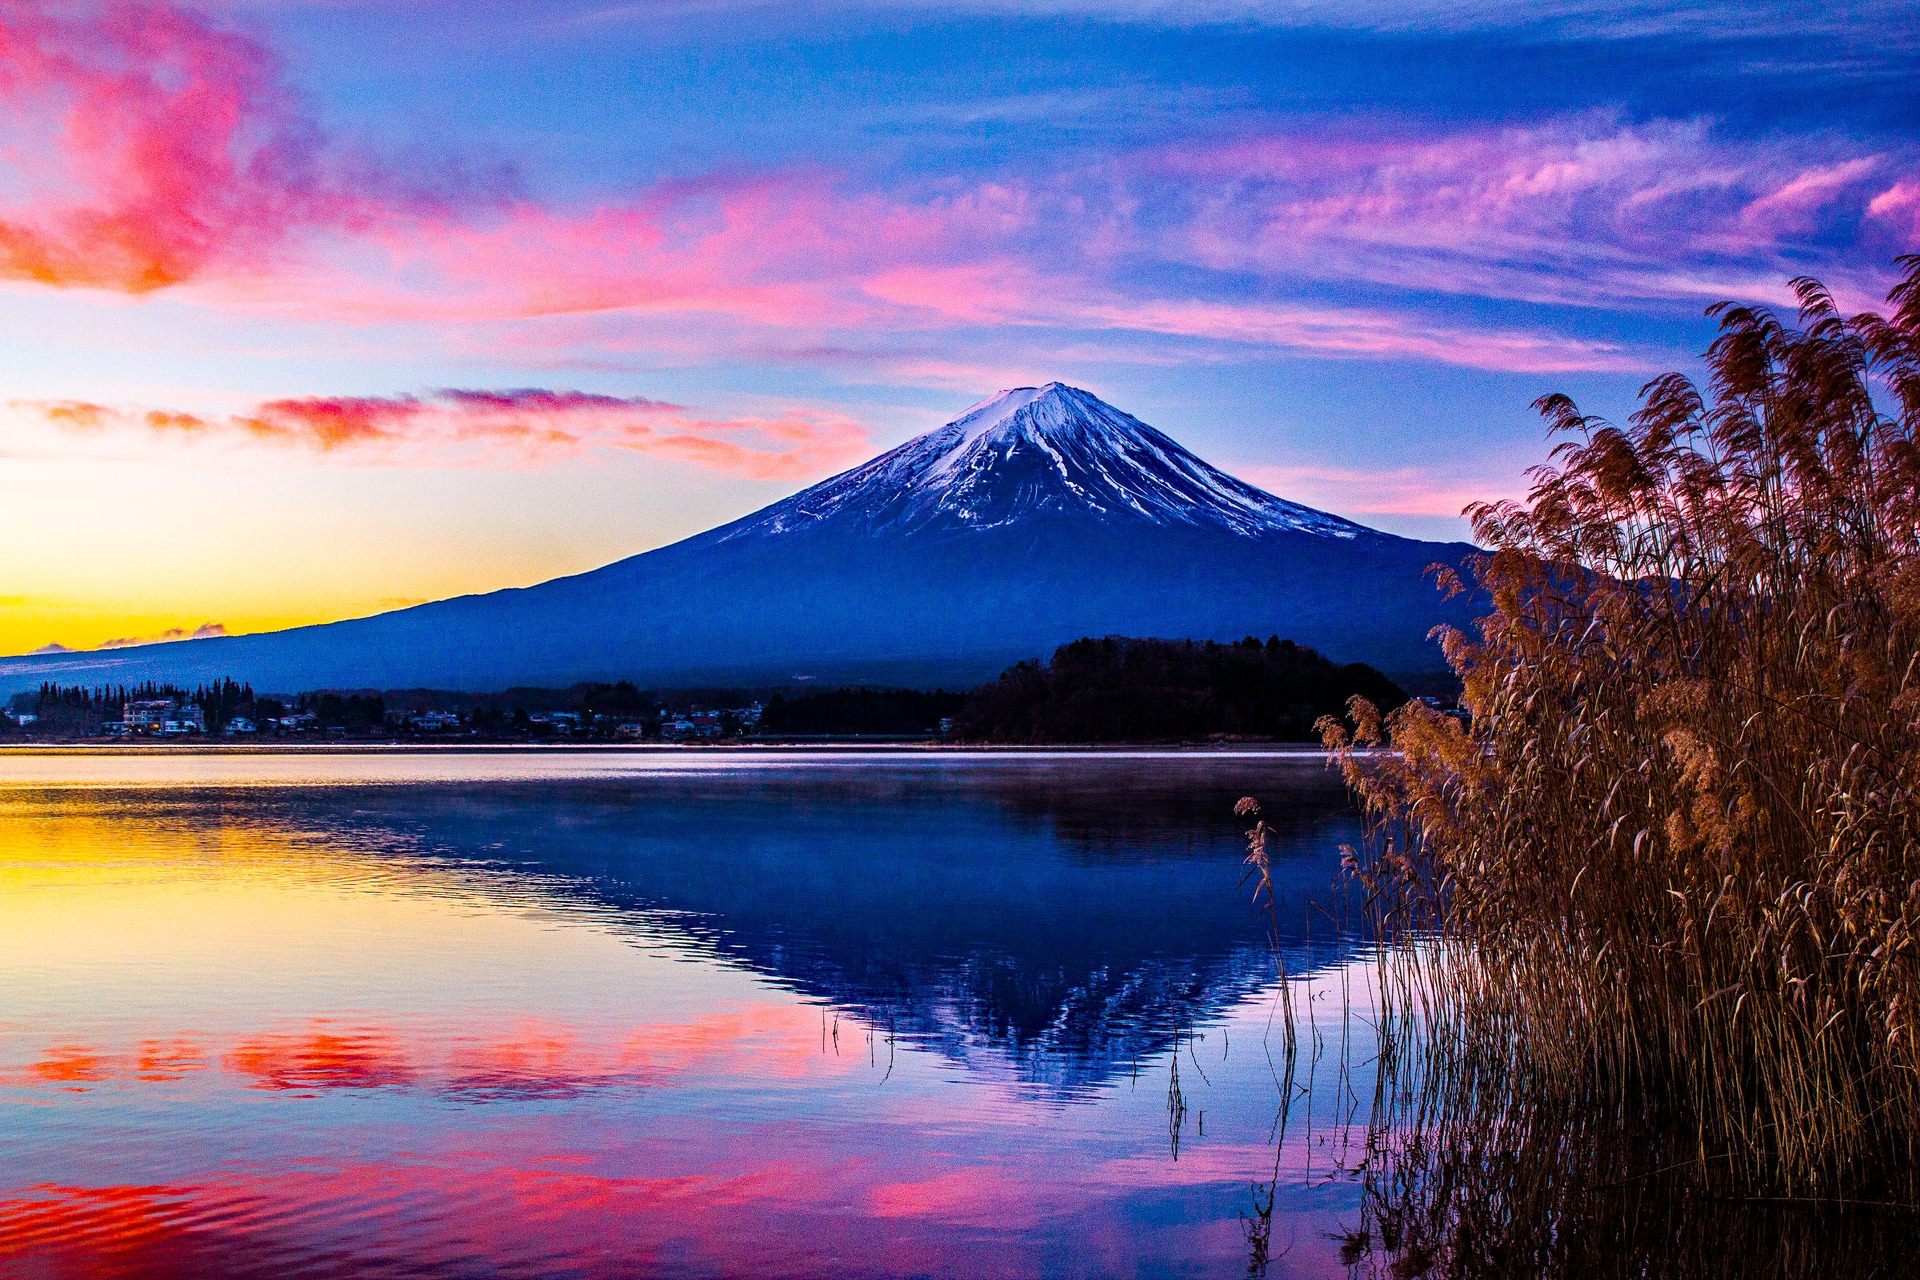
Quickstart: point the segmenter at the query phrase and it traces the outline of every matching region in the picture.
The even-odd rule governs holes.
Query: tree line
[[[1314,726],[1322,716],[1344,714],[1350,697],[1361,696],[1380,705],[1399,706],[1407,695],[1382,673],[1364,664],[1336,664],[1312,649],[1275,636],[1263,642],[1251,637],[1229,644],[1115,637],[1080,639],[1057,649],[1048,662],[1024,661],[974,693],[955,717],[953,735],[961,739],[1013,743],[1196,741],[1211,738],[1251,738],[1301,742],[1318,740]]]
[[[1160,742],[1235,739],[1311,741],[1320,716],[1342,713],[1356,695],[1384,707],[1398,706],[1407,696],[1383,674],[1363,664],[1337,665],[1312,649],[1276,637],[1229,642],[1087,637],[1059,647],[1049,659],[1020,662],[992,682],[970,691],[838,687],[806,691],[731,689],[648,691],[629,682],[577,684],[564,689],[520,688],[480,694],[441,690],[315,691],[288,697],[257,696],[250,685],[229,679],[191,688],[169,684],[85,687],[49,684],[13,700],[16,710],[37,710],[43,733],[77,738],[97,733],[131,702],[166,700],[201,707],[210,734],[243,718],[264,731],[286,716],[311,715],[313,727],[355,736],[442,736],[448,732],[489,739],[658,737],[663,720],[701,710],[722,711],[728,736],[795,737],[868,736],[926,737],[985,743]],[[441,712],[458,727],[423,730],[421,716]],[[745,717],[749,703],[762,706],[757,725]]]
[[[66,686],[44,682],[37,691],[16,696],[11,703],[13,711],[34,713],[46,732],[80,737],[98,729],[102,724],[120,720],[127,704],[137,702],[170,702],[180,706],[198,706],[210,727],[224,725],[235,716],[256,708],[257,702],[252,686],[227,678],[208,684],[189,686],[149,681],[131,685]]]
[[[1407,695],[1385,675],[1365,664],[1336,664],[1310,648],[1273,636],[1264,642],[1250,637],[1234,643],[1113,637],[1080,639],[1059,647],[1049,659],[1020,662],[993,682],[966,693],[843,687],[772,699],[767,705],[762,732],[795,735],[874,734],[945,736],[960,741],[1021,744],[1198,741],[1223,738],[1317,742],[1316,724],[1322,716],[1343,714],[1355,695],[1389,708],[1407,702]]]

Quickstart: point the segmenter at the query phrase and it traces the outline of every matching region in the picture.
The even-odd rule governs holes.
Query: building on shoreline
[[[119,724],[123,733],[174,736],[205,733],[206,729],[205,711],[196,704],[170,699],[154,699],[126,702]]]

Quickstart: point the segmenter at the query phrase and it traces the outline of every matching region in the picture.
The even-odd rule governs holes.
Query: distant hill
[[[953,688],[991,679],[1010,664],[1080,635],[1189,636],[1222,640],[1277,633],[1401,676],[1438,672],[1444,663],[1427,633],[1436,622],[1465,623],[1466,605],[1443,600],[1423,572],[1433,562],[1458,563],[1471,547],[1401,539],[1279,498],[1221,472],[1158,431],[1082,390],[1052,383],[991,396],[946,426],[736,522],[581,575],[344,622],[264,634],[118,649],[0,659],[0,693],[56,683],[206,682],[230,676],[263,691],[423,687],[471,690],[623,679],[658,688],[704,685],[775,686],[805,675],[830,683]]]
[[[1023,662],[973,694],[955,718],[954,735],[964,740],[1013,743],[1197,741],[1218,735],[1315,742],[1314,724],[1321,716],[1343,714],[1349,698],[1359,694],[1387,710],[1407,701],[1406,694],[1376,669],[1362,664],[1338,665],[1312,650],[1275,637],[1264,643],[1251,638],[1232,644],[1121,638],[1083,639],[1058,648],[1048,663]]]

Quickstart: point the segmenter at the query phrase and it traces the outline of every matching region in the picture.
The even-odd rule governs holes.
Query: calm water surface
[[[1267,920],[1250,909],[1233,800],[1257,793],[1282,833],[1276,868],[1281,955],[1322,1039],[1364,1049],[1364,962],[1335,941],[1333,879],[1356,822],[1321,760],[1293,755],[479,752],[312,755],[0,753],[0,1274],[30,1276],[1245,1275],[1253,1233],[1271,1231],[1271,1276],[1344,1274],[1336,1237],[1357,1203],[1338,1142],[1300,1116],[1350,1114],[1361,1102],[1338,1072],[1303,1073],[1290,1127],[1280,1133],[1276,962]]]

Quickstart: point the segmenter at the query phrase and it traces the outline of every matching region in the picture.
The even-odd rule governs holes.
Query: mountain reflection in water
[[[1125,766],[1017,766],[953,773],[881,766],[814,777],[746,772],[654,781],[643,790],[611,782],[360,790],[246,802],[252,820],[382,854],[426,856],[498,900],[535,902],[686,941],[964,1063],[1000,1068],[1066,1096],[1106,1081],[1170,1045],[1173,1035],[1273,980],[1272,940],[1236,870],[1244,842],[1230,807],[1245,789],[1275,784],[1274,762],[1253,771],[1173,759],[1144,776]],[[1337,846],[1357,834],[1343,791],[1316,760],[1285,762],[1276,879],[1282,949],[1289,971],[1340,961],[1356,941],[1335,937]]]
[[[1330,888],[1354,820],[1319,760],[1256,755],[808,757],[737,756],[204,758],[0,758],[0,1276],[1158,1275],[1245,1269],[1250,1185],[1274,1177],[1279,1083],[1267,1045],[1276,969],[1265,917],[1251,908],[1233,800],[1256,791],[1286,828],[1277,923],[1289,971],[1341,975],[1347,954],[1331,939]],[[1332,1214],[1358,1208],[1352,1187],[1326,1185],[1324,1155],[1295,1141],[1274,1230],[1296,1272],[1337,1274]],[[1316,1106],[1342,1106],[1332,1076],[1308,1089]],[[1168,1117],[1172,1080],[1189,1110]]]

